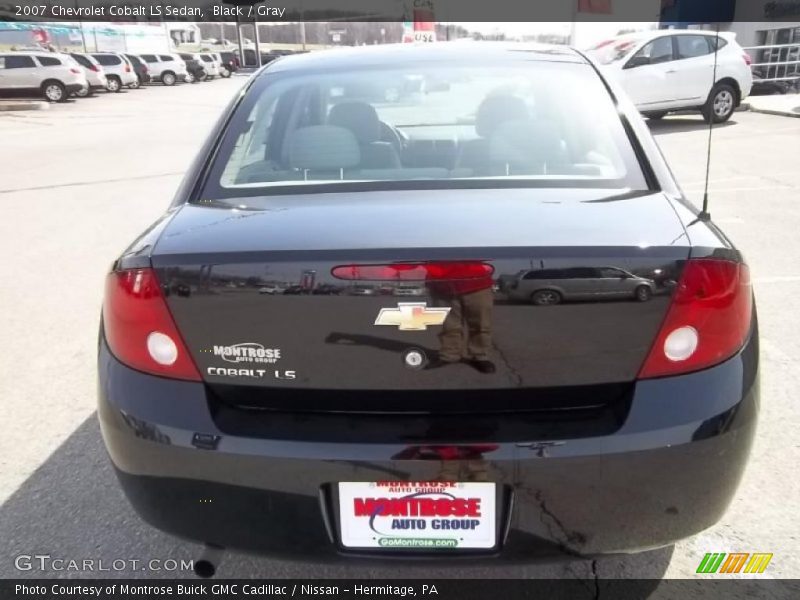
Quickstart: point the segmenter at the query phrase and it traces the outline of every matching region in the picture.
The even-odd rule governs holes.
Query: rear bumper
[[[483,461],[465,461],[462,470],[498,484],[498,548],[458,557],[484,561],[524,561],[561,554],[586,556],[642,550],[667,545],[705,529],[720,519],[733,497],[749,454],[758,408],[758,339],[754,335],[740,354],[718,366],[698,373],[638,383],[621,425],[611,434],[592,437],[564,438],[544,445],[535,431],[512,440],[500,435],[506,416],[483,417],[481,431],[454,430],[452,443],[475,438],[498,445]],[[410,436],[412,418],[340,416],[331,439],[324,438],[332,428],[327,416],[268,416],[286,423],[275,436],[228,435],[212,414],[204,385],[145,375],[118,363],[101,340],[99,360],[99,417],[104,439],[126,495],[142,518],[157,528],[185,538],[282,557],[317,561],[348,560],[366,556],[339,547],[334,486],[339,481],[433,480],[440,477],[443,461],[397,459],[400,453],[426,440]],[[404,559],[430,558],[430,554],[403,554]],[[375,427],[386,434],[376,442]]]
[[[88,84],[76,83],[71,84],[66,84],[65,87],[68,93],[71,94],[76,93],[84,89],[88,88]]]

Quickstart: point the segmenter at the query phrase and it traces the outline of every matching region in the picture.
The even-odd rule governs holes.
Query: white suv
[[[107,89],[111,92],[120,92],[123,87],[138,87],[138,79],[134,70],[128,59],[121,54],[109,52],[93,53],[91,56],[95,58],[103,68],[107,79]]]
[[[83,69],[75,60],[65,54],[44,52],[0,52],[0,93],[19,93],[34,92],[43,96],[45,100],[52,102],[65,102],[69,96],[88,88],[89,84]]]
[[[87,88],[76,93],[77,96],[82,98],[92,95],[96,90],[108,90],[108,81],[103,68],[93,56],[87,54],[77,53],[70,53],[70,56],[83,68],[89,84]]]
[[[722,122],[730,118],[737,106],[749,95],[752,85],[750,58],[736,42],[734,33],[725,32],[720,34],[699,30],[660,30],[638,34],[624,35],[595,45],[588,52],[600,65],[620,83],[638,109],[648,118],[657,119],[674,110],[699,109],[707,121]],[[714,69],[716,48],[716,74]]]
[[[178,81],[184,81],[187,75],[186,64],[179,56],[171,54],[139,54],[139,57],[146,62],[153,80],[157,80],[168,86],[174,85]]]
[[[220,64],[214,56],[210,53],[198,53],[198,57],[207,73],[207,77],[209,80],[220,76]]]

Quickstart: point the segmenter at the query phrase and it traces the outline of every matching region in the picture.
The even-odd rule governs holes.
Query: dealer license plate
[[[496,544],[495,483],[478,482],[342,482],[338,484],[341,540],[344,547],[396,549],[401,548],[424,549],[493,548]]]

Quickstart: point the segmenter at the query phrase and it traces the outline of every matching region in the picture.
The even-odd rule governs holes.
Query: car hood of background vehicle
[[[187,204],[180,208],[166,226],[154,248],[153,261],[157,267],[160,257],[195,254],[195,260],[206,261],[209,254],[290,251],[392,248],[539,247],[592,246],[689,247],[686,232],[667,198],[660,192],[625,196],[626,190],[570,189],[543,189],[437,190],[394,191],[288,195],[242,200],[257,209],[221,208]]]

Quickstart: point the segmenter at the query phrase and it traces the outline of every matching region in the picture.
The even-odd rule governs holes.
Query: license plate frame
[[[375,551],[487,551],[497,548],[498,508],[502,509],[497,483],[492,482],[339,482],[336,486],[336,506],[340,544],[344,550],[364,549]]]

